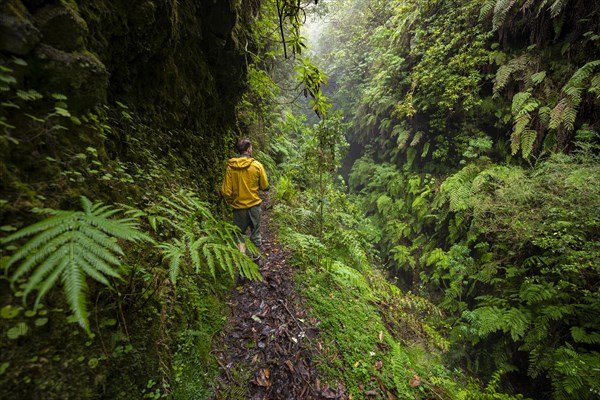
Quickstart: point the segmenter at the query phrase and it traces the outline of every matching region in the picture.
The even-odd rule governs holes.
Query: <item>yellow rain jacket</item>
[[[252,207],[261,203],[262,201],[258,193],[259,190],[267,190],[269,186],[267,176],[263,165],[255,159],[248,157],[229,158],[225,176],[221,190],[222,194],[227,202],[235,209],[246,209]]]

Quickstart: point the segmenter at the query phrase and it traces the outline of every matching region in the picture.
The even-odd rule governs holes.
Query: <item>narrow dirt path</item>
[[[299,295],[294,289],[293,276],[295,271],[289,266],[290,253],[282,248],[274,238],[271,213],[263,207],[262,235],[266,261],[261,270],[265,282],[247,282],[238,286],[230,298],[231,314],[218,346],[214,351],[222,370],[215,393],[215,399],[347,399],[343,387],[331,388],[322,384],[313,365],[308,341],[314,339],[318,330],[318,321],[309,318]]]

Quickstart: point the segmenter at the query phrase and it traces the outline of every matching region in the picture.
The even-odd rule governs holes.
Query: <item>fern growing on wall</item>
[[[81,197],[82,211],[68,211],[45,208],[37,208],[32,211],[38,214],[50,214],[50,217],[24,228],[1,240],[2,245],[33,235],[31,239],[21,247],[10,257],[5,266],[7,271],[13,266],[18,265],[17,269],[8,276],[13,284],[29,274],[24,287],[24,300],[31,291],[37,290],[36,307],[39,302],[57,282],[61,281],[66,300],[81,326],[89,332],[89,326],[86,295],[87,287],[86,278],[91,278],[106,286],[110,286],[109,277],[120,278],[117,269],[121,263],[119,257],[125,253],[115,239],[131,241],[149,241],[153,240],[138,229],[138,221],[131,217],[116,219],[110,218],[122,210],[99,202],[93,203],[85,197]]]
[[[532,119],[531,114],[540,106],[539,101],[532,97],[531,92],[519,92],[513,96],[512,107],[512,112],[514,120],[513,131],[511,138],[511,149],[514,156],[521,148],[523,158],[527,159],[532,153],[535,141],[537,137],[537,132],[530,127]]]
[[[594,88],[594,81],[592,75],[596,67],[600,65],[600,60],[596,60],[587,63],[576,71],[562,89],[563,96],[551,111],[550,116],[549,129],[557,129],[562,125],[568,131],[573,131],[578,109],[582,101],[583,92],[586,87],[586,82],[590,80],[589,90],[593,92]]]

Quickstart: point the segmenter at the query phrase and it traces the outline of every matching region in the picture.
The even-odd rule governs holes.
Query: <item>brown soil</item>
[[[239,283],[230,300],[231,314],[217,349],[213,351],[222,370],[215,393],[215,399],[347,399],[342,385],[332,389],[321,382],[311,359],[311,341],[316,340],[318,321],[308,315],[301,298],[294,287],[293,276],[296,270],[288,264],[290,253],[281,247],[274,238],[271,216],[263,205],[262,233],[265,261],[261,271],[265,282],[256,281]]]

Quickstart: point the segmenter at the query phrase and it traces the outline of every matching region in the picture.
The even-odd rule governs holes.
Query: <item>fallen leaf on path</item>
[[[269,379],[270,374],[270,370],[268,368],[264,368],[259,370],[256,379],[256,384],[259,386],[265,387],[269,387],[273,384],[272,383]]]

